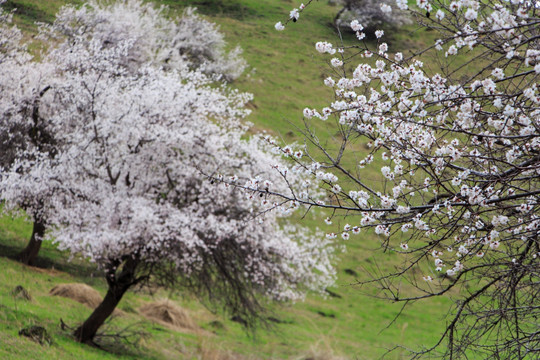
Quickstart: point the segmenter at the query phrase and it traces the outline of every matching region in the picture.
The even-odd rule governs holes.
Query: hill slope
[[[41,269],[25,267],[7,258],[0,258],[0,268],[4,269],[0,277],[0,357],[10,359],[40,358],[49,359],[78,357],[83,359],[134,358],[163,359],[173,358],[234,359],[290,359],[321,358],[372,359],[382,355],[397,342],[411,347],[433,343],[445,322],[441,321],[449,301],[440,299],[412,307],[385,331],[381,332],[400,310],[400,306],[375,299],[373,290],[353,287],[356,278],[364,278],[364,267],[371,268],[376,261],[390,267],[398,261],[396,256],[380,254],[372,256],[379,241],[371,234],[349,241],[338,265],[339,275],[336,286],[330,290],[327,299],[312,295],[303,303],[272,308],[274,328],[268,331],[260,329],[253,338],[244,333],[238,323],[210,313],[187,294],[166,292],[158,289],[152,296],[150,289],[126,296],[119,307],[126,313],[110,322],[111,327],[118,329],[130,326],[149,335],[139,342],[140,346],[118,346],[110,339],[105,341],[107,352],[75,343],[69,338],[69,331],[59,328],[60,318],[71,327],[89,315],[89,309],[71,300],[48,295],[50,288],[59,283],[83,282],[91,285],[104,294],[105,284],[95,269],[84,261],[66,262],[65,256],[50,245],[45,246],[40,259]],[[258,130],[264,129],[289,141],[296,139],[289,122],[300,124],[302,110],[305,106],[314,107],[323,106],[332,96],[320,83],[331,71],[314,50],[315,41],[336,39],[336,34],[330,23],[338,9],[322,1],[315,3],[302,21],[283,32],[275,32],[272,25],[286,16],[294,4],[289,1],[265,0],[223,0],[209,1],[165,0],[157,2],[171,6],[173,14],[187,5],[196,6],[213,21],[219,24],[231,45],[240,44],[251,67],[244,76],[232,85],[255,95],[255,99],[250,105],[253,111],[250,119]],[[169,297],[188,311],[201,329],[194,331],[177,331],[147,320],[136,311],[142,305],[161,297]],[[51,21],[58,8],[69,1],[9,0],[6,6],[19,9],[15,19],[30,39],[35,30],[34,21]],[[22,248],[30,233],[29,225],[20,219],[12,220],[6,217],[0,225],[0,254],[12,255]],[[42,346],[18,336],[18,330],[34,323],[43,326],[53,335],[54,344]],[[401,48],[421,46],[425,39],[410,27],[393,35],[391,41]],[[33,301],[24,301],[13,297],[10,292],[19,284],[31,293]],[[314,228],[319,222],[315,213],[310,213],[301,223]],[[391,359],[401,359],[400,351],[390,354]]]

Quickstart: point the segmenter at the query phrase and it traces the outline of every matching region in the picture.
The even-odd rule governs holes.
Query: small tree
[[[54,156],[54,139],[43,122],[40,103],[42,98],[50,87],[49,77],[53,68],[46,64],[33,62],[25,47],[21,42],[22,34],[15,26],[11,25],[11,13],[5,14],[0,7],[0,90],[1,96],[0,103],[0,184],[5,184],[7,173],[10,169],[19,176],[22,163]],[[45,229],[45,220],[43,211],[44,203],[50,190],[44,183],[40,183],[39,179],[35,179],[35,187],[31,193],[19,193],[20,197],[15,201],[9,194],[3,193],[1,198],[5,202],[3,210],[12,210],[17,207],[27,210],[34,223],[32,235],[29,243],[25,250],[20,254],[21,261],[27,264],[31,264],[38,252]]]
[[[150,3],[145,3],[141,0],[124,0],[107,3],[95,0],[91,0],[79,7],[68,5],[62,8],[52,26],[44,26],[43,31],[50,36],[73,38],[79,36],[102,41],[105,46],[113,46],[129,38],[135,41],[126,60],[132,68],[136,68],[141,64],[151,61],[155,65],[170,69],[188,66],[199,69],[205,74],[231,81],[239,77],[248,65],[241,56],[242,49],[237,47],[228,52],[226,42],[217,25],[204,19],[197,14],[195,8],[187,8],[180,17],[170,18],[166,6],[157,7]]]
[[[3,94],[0,123],[0,168],[4,169],[3,183],[0,196],[5,202],[4,210],[24,209],[34,222],[30,241],[19,257],[24,264],[33,264],[39,252],[47,224],[50,208],[49,199],[56,188],[48,188],[50,183],[41,178],[46,167],[42,164],[52,159],[62,146],[51,127],[49,110],[57,100],[53,91],[46,93],[62,79],[62,71],[49,54],[42,54],[42,62],[34,62],[22,44],[20,31],[15,26],[7,26],[11,21],[11,14],[4,14],[1,21],[5,24],[0,31],[0,44],[2,68],[0,87]],[[187,9],[181,17],[171,20],[166,15],[167,9],[163,7],[158,8],[137,0],[115,2],[108,5],[103,2],[91,1],[80,7],[68,6],[63,7],[52,25],[42,25],[40,33],[41,38],[52,43],[61,42],[56,51],[70,51],[74,42],[84,39],[96,46],[111,48],[128,40],[134,43],[129,48],[129,54],[121,59],[125,71],[136,72],[144,64],[150,63],[169,69],[198,69],[218,80],[233,80],[242,73],[246,65],[244,60],[240,57],[241,49],[237,48],[230,52],[225,51],[226,43],[217,26],[199,17],[193,9]],[[23,190],[18,184],[22,182],[34,185]]]
[[[276,194],[281,200],[330,209],[335,219],[342,214],[348,223],[338,231],[345,240],[369,228],[380,236],[382,250],[400,253],[403,260],[400,269],[387,273],[375,272],[372,279],[389,299],[407,304],[423,299],[450,294],[456,299],[440,339],[436,344],[414,353],[414,358],[439,351],[443,357],[452,359],[469,357],[505,359],[537,358],[540,354],[539,310],[540,250],[539,232],[540,100],[538,85],[540,73],[540,22],[538,1],[434,1],[418,0],[416,10],[409,10],[419,19],[421,25],[438,31],[440,38],[430,47],[410,57],[390,52],[386,43],[378,39],[375,49],[367,43],[349,47],[322,42],[315,44],[318,52],[334,55],[330,61],[336,74],[323,82],[335,91],[335,101],[321,110],[306,108],[304,112],[306,148],[301,150],[309,156],[294,160],[308,178],[320,178],[332,201],[321,202],[317,197],[304,197]],[[323,141],[312,123],[327,120],[330,134],[338,133],[337,142]],[[350,25],[360,38],[364,37],[361,23],[353,20]],[[348,50],[363,60],[349,72],[353,58],[347,55]],[[285,156],[296,151],[290,147],[277,147]],[[408,8],[407,1],[398,0],[395,4],[404,10]],[[291,19],[298,19],[300,10],[291,11]],[[430,66],[424,66],[422,59],[430,59]],[[376,31],[377,38],[383,38],[383,31]],[[285,26],[278,22],[276,29],[283,30]],[[363,146],[369,150],[357,151]]]
[[[376,30],[382,27],[391,28],[398,28],[406,24],[410,24],[411,20],[410,15],[399,8],[394,0],[385,0],[381,1],[367,0],[346,0],[343,7],[334,18],[334,24],[344,30],[351,31],[350,22],[355,20],[362,24],[364,28],[364,32],[372,33]]]

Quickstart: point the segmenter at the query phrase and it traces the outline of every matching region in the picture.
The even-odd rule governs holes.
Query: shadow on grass
[[[43,22],[50,23],[54,20],[54,16],[40,9],[36,5],[29,3],[25,3],[24,1],[12,0],[7,0],[3,5],[4,9],[9,12],[15,9],[15,13],[21,17],[24,21],[32,24],[35,22]]]
[[[243,4],[236,0],[162,0],[161,2],[166,5],[175,10],[182,9],[189,6],[192,7],[196,7],[201,14],[216,16],[225,16],[236,19],[241,20],[253,17],[262,17],[264,14],[258,14],[256,10]]]
[[[43,244],[39,254],[35,261],[34,267],[51,270],[56,270],[68,273],[76,276],[85,282],[91,284],[95,282],[96,278],[100,279],[105,275],[96,266],[81,259],[74,258],[72,261],[67,260],[71,254],[59,250],[49,243]],[[6,257],[15,261],[19,261],[19,255],[26,245],[24,241],[12,238],[6,238],[2,236],[0,239],[0,256]]]

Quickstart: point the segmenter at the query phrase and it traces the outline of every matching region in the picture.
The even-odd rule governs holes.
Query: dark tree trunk
[[[353,0],[347,0],[344,5],[342,9],[335,15],[334,20],[334,27],[335,25],[338,29],[339,28],[338,23],[339,18],[342,14],[344,12],[352,9],[352,6],[355,1]]]
[[[109,287],[109,288],[105,297],[101,303],[84,323],[76,329],[74,335],[77,341],[83,343],[92,344],[97,331],[105,321],[113,312],[120,301],[122,297],[129,287]]]
[[[34,265],[37,256],[41,247],[42,241],[43,236],[45,232],[45,224],[41,221],[35,219],[33,226],[33,231],[29,242],[26,248],[19,254],[19,258],[21,262],[27,265]]]
[[[92,313],[88,319],[80,326],[75,330],[74,335],[78,342],[94,345],[93,340],[98,330],[113,312],[127,290],[132,286],[136,284],[138,280],[135,275],[135,272],[138,261],[130,258],[125,261],[118,276],[115,271],[117,264],[111,264],[106,274],[109,287],[106,296],[100,304]]]

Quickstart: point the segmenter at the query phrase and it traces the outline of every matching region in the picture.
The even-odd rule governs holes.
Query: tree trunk
[[[29,242],[26,248],[19,254],[19,258],[21,262],[27,265],[34,265],[37,256],[41,247],[42,241],[43,236],[45,231],[45,224],[41,221],[35,219],[33,226],[33,231]]]
[[[93,340],[98,330],[103,324],[107,318],[111,315],[120,301],[126,291],[128,290],[129,286],[115,286],[109,288],[105,297],[101,303],[84,323],[75,330],[74,335],[77,341],[82,343],[93,344]]]
[[[138,259],[128,258],[123,263],[122,269],[117,276],[116,271],[122,261],[114,261],[110,264],[109,269],[106,274],[107,281],[109,286],[106,296],[100,304],[92,313],[88,319],[80,326],[75,330],[74,335],[78,342],[94,345],[93,341],[98,329],[102,326],[105,321],[113,312],[127,290],[138,282],[135,271],[138,264]]]

